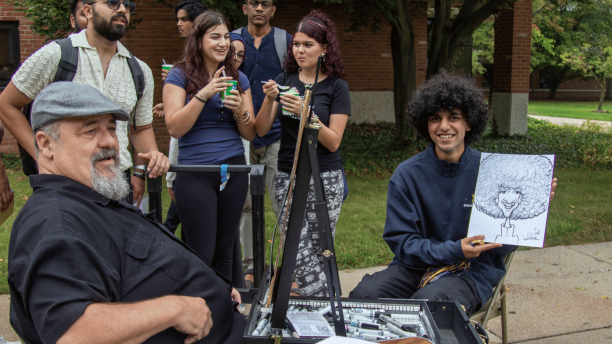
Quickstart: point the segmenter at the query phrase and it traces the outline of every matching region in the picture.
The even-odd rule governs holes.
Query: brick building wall
[[[580,77],[575,79],[569,80],[560,84],[556,94],[556,100],[571,100],[594,101],[598,101],[600,96],[601,88],[599,84],[596,80],[582,80]],[[549,88],[540,88],[540,77],[539,70],[534,70],[531,76],[531,81],[530,100],[547,100],[550,92]]]
[[[12,5],[8,4],[6,0],[0,0],[0,22],[19,22],[20,51],[21,61],[23,62],[26,58],[32,54],[44,44],[44,39],[34,34],[29,26],[32,22],[24,19],[22,12],[16,11]],[[5,130],[4,138],[0,147],[0,152],[5,153],[11,153],[18,152],[17,143],[15,139],[8,130]]]
[[[340,45],[346,72],[346,78],[351,91],[393,91],[393,71],[390,42],[390,27],[382,15],[381,31],[376,34],[365,28],[362,32],[347,32],[349,15],[342,12],[342,6],[324,6],[309,0],[298,0],[290,2],[281,2],[277,7],[277,12],[271,23],[292,33],[297,22],[314,8],[320,9],[327,13],[337,25]],[[155,91],[154,104],[162,101],[162,85],[160,71],[163,57],[169,64],[179,58],[182,51],[183,42],[179,37],[171,9],[162,5],[154,5],[152,0],[145,0],[138,3],[137,12],[132,19],[143,18],[143,22],[139,24],[135,30],[128,32],[121,41],[129,51],[148,64],[153,71],[155,82]],[[29,28],[30,22],[24,19],[22,13],[17,11],[4,0],[0,0],[0,21],[19,21],[21,60],[23,61],[43,45],[44,40],[33,34]],[[426,17],[414,22],[416,46],[424,48],[417,53],[417,62],[426,63],[426,40],[427,24]],[[160,150],[164,151],[168,149],[169,139],[164,120],[155,118],[152,123]],[[16,152],[16,142],[7,130],[3,143],[0,147],[0,153]],[[425,66],[417,71],[419,78],[419,84],[425,81]],[[174,0],[172,4],[179,3]]]
[[[492,86],[493,92],[516,93],[529,93],[530,83],[531,37],[531,13],[532,7],[529,0],[521,0],[518,5],[513,3],[509,5],[512,8],[504,10],[496,19],[494,26],[495,30],[494,71],[494,76],[492,82]]]
[[[273,26],[282,28],[292,33],[297,23],[314,8],[324,11],[336,23],[340,47],[345,67],[346,79],[351,91],[393,91],[393,70],[390,37],[391,27],[384,22],[385,18],[381,26],[382,30],[374,35],[368,28],[360,32],[347,32],[349,15],[342,12],[342,6],[325,6],[308,0],[290,1],[285,1],[278,3],[276,13],[271,22]]]

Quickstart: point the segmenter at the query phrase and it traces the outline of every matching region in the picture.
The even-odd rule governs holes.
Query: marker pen
[[[294,338],[300,338],[300,337],[297,333],[295,329],[289,320],[286,319],[285,322],[286,326],[289,331],[291,336]]]
[[[261,331],[268,325],[269,319],[270,319],[272,314],[270,313],[268,313],[263,319],[259,321],[255,330],[252,334],[253,336],[257,336],[260,335]]]
[[[349,310],[349,314],[360,315],[368,317],[375,317],[379,315],[380,313],[384,313],[386,311],[384,310],[372,310],[366,309],[366,310],[359,308],[355,309],[351,309]]]
[[[387,329],[397,335],[401,338],[417,337],[416,336],[418,335],[414,333],[409,333],[402,330],[394,325],[390,323],[388,323],[386,327],[387,327]]]
[[[372,329],[376,330],[377,329],[381,329],[382,325],[364,322],[362,321],[358,321],[352,320],[349,325],[353,327],[357,327],[365,329]]]
[[[318,310],[318,314],[319,313],[323,315],[327,314],[327,313],[331,312],[331,306],[331,305],[324,308]]]
[[[263,330],[259,336],[267,336],[269,332],[271,329],[271,323],[268,323],[266,327]]]

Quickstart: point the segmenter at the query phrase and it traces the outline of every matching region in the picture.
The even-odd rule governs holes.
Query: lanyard
[[[230,175],[227,171],[228,165],[228,164],[225,164],[221,165],[221,180],[220,191],[222,191],[225,189],[228,179],[229,181]]]

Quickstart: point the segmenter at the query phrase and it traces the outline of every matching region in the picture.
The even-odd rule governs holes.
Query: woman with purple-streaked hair
[[[350,111],[350,98],[348,85],[344,79],[345,74],[334,23],[321,11],[313,10],[297,24],[294,31],[292,44],[288,48],[284,63],[285,71],[274,80],[270,80],[262,87],[266,96],[257,117],[256,129],[259,136],[266,135],[278,115],[281,125],[281,146],[278,159],[278,172],[275,183],[276,191],[276,200],[280,208],[284,208],[282,203],[288,188],[297,141],[299,122],[305,91],[313,88],[315,80],[317,80],[313,111],[319,118],[321,125],[318,140],[317,150],[321,178],[324,186],[331,230],[333,237],[344,194],[344,184],[341,158],[339,148]],[[304,296],[328,296],[327,283],[321,256],[315,209],[314,185],[312,179],[301,234],[294,277],[294,292]],[[300,96],[287,94],[279,96],[279,85],[288,86],[295,89]],[[322,62],[318,77],[316,73],[317,61],[321,58]]]

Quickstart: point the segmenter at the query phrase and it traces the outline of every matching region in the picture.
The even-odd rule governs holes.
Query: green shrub
[[[497,136],[492,134],[489,126],[479,142],[473,145],[474,149],[484,152],[523,154],[556,154],[555,167],[577,167],[586,166],[596,169],[612,169],[612,134],[608,132],[599,124],[588,121],[580,127],[567,125],[559,126],[545,121],[528,118],[528,133],[524,136]],[[426,148],[429,142],[419,140],[406,150],[392,150],[386,147],[393,137],[395,128],[393,123],[378,123],[376,124],[349,124],[345,132],[341,148],[342,156],[347,173],[357,175],[375,174],[379,175],[392,173],[398,164]]]
[[[22,163],[19,154],[15,153],[0,153],[0,157],[4,163],[6,169],[17,169],[21,170],[22,168]]]

